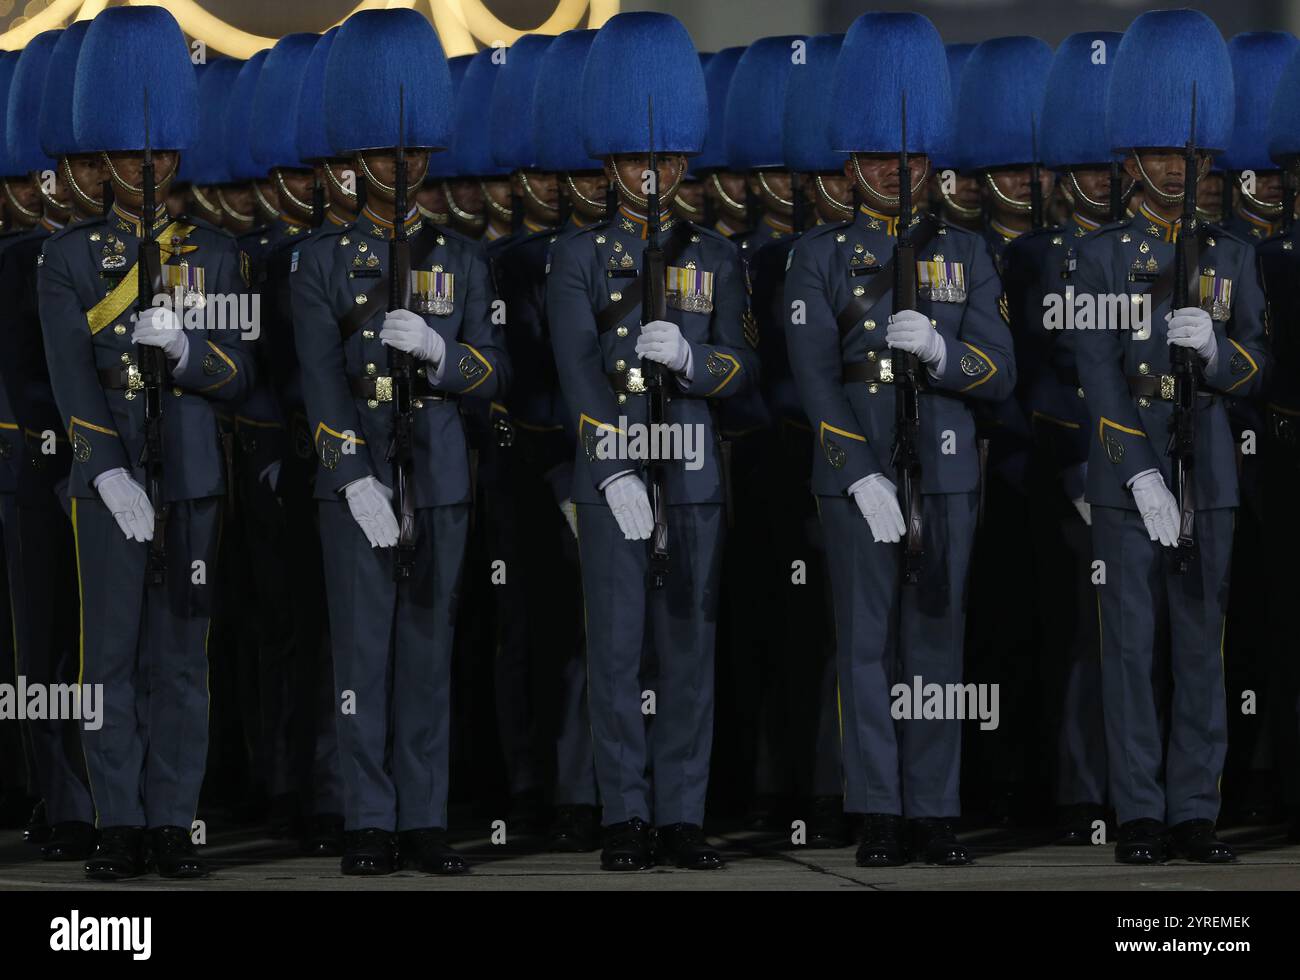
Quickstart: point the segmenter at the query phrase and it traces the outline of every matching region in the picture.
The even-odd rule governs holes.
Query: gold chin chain
[[[328,181],[333,188],[343,197],[347,200],[354,202],[356,201],[356,195],[355,191],[348,191],[335,175],[329,163],[325,162],[323,166]]]
[[[38,221],[41,217],[41,212],[27,208],[18,201],[11,188],[9,178],[4,178],[3,182],[5,195],[11,206],[21,215],[25,218],[33,222]]]
[[[596,201],[589,198],[582,194],[578,189],[573,179],[571,174],[566,172],[565,179],[567,187],[571,195],[580,201],[594,212],[604,213],[606,209],[606,205],[604,201]]]
[[[997,200],[1005,206],[1013,210],[1026,213],[1030,212],[1032,208],[1032,201],[1021,201],[1013,198],[1003,192],[997,185],[992,173],[985,170],[983,175],[989,188]]]
[[[487,206],[491,210],[504,221],[513,221],[513,208],[497,203],[492,197],[490,193],[485,180],[480,179],[480,185],[482,189]]]
[[[484,221],[484,215],[471,213],[463,210],[456,203],[453,196],[449,181],[443,180],[443,187],[450,211],[452,216],[463,223],[472,226],[476,226]]]
[[[358,153],[357,158],[363,175],[370,185],[385,194],[395,195],[396,187],[385,184],[376,177],[370,169],[363,154]],[[409,195],[412,186],[418,187],[422,182],[427,171],[428,162],[426,157],[425,171],[413,180],[408,172],[407,182]]]
[[[815,176],[815,185],[820,198],[831,206],[847,215],[851,215],[855,212],[852,203],[847,204],[833,197],[825,186],[822,175],[819,174]]]
[[[878,204],[887,207],[898,208],[902,195],[890,196],[885,194],[870,185],[861,170],[857,153],[850,155],[854,170],[856,182],[871,199]],[[919,180],[912,188],[912,195],[914,202],[929,174],[929,167],[928,162]]]
[[[618,171],[617,166],[613,168],[615,181],[620,192],[628,200],[636,206],[648,211],[648,199],[635,193],[627,187]],[[671,202],[675,197],[682,178],[682,174],[685,168],[683,166],[678,172],[668,190],[660,193],[660,200]]]
[[[1245,199],[1255,210],[1259,217],[1275,218],[1283,214],[1283,206],[1281,202],[1270,204],[1258,199],[1254,194],[1247,191],[1241,173],[1237,175],[1238,188]]]
[[[215,190],[221,211],[234,221],[252,223],[255,219],[255,214],[251,213],[241,213],[236,210],[229,204],[223,191],[219,186]]]
[[[946,208],[959,218],[968,221],[979,220],[982,216],[982,210],[981,206],[968,207],[960,204],[940,185],[940,194]]]
[[[222,211],[221,206],[207,199],[200,187],[195,184],[191,184],[190,190],[192,195],[201,208],[216,218],[220,218]]]
[[[725,205],[735,211],[742,217],[747,217],[747,208],[744,203],[738,202],[729,196],[722,186],[720,179],[716,171],[710,174],[710,179],[716,191]]]
[[[70,187],[75,198],[87,212],[100,212],[103,208],[103,201],[90,196],[81,188],[73,175],[68,157],[64,156],[60,161],[60,165],[64,178]]]
[[[687,214],[693,217],[700,214],[701,209],[691,206],[679,193],[674,196],[673,202],[674,206],[679,208]]]
[[[777,194],[770,186],[766,180],[764,171],[760,170],[757,173],[758,180],[762,189],[780,206],[793,209],[794,205],[793,199],[789,200],[784,199]]]
[[[314,208],[311,203],[302,201],[290,191],[284,180],[281,168],[275,168],[272,172],[277,191],[295,207],[299,209],[309,216],[314,215]]]
[[[278,218],[282,216],[281,209],[267,200],[265,196],[258,185],[258,181],[254,180],[249,182],[251,183],[256,201],[260,204],[264,211],[268,213],[272,219]]]
[[[1148,176],[1143,165],[1140,154],[1134,151],[1133,156],[1136,162],[1145,192],[1151,194],[1158,202],[1167,207],[1180,204],[1184,196],[1182,192],[1173,195],[1167,194],[1154,186],[1154,182]],[[1200,164],[1198,160],[1198,180],[1205,175],[1200,172]]]
[[[557,220],[559,213],[558,208],[541,200],[533,190],[526,172],[521,169],[518,173],[523,191],[526,197],[533,201],[534,205],[542,210],[547,216],[554,215]]]

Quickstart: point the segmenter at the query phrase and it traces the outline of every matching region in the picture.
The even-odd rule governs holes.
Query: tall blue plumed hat
[[[2,51],[0,55],[0,112],[5,113],[7,129],[7,111],[8,97],[20,52],[14,52]],[[9,159],[9,155],[4,140],[0,140],[0,177],[10,177],[27,176],[26,172],[16,168]]]
[[[582,90],[582,118],[585,148],[595,158],[625,153],[643,153],[651,149],[647,107],[653,101],[655,151],[669,153],[698,154],[703,147],[708,125],[708,96],[698,54],[683,24],[671,15],[649,12],[630,12],[614,15],[599,31],[591,47],[584,70]]]
[[[1107,138],[1105,111],[1112,65],[1122,36],[1119,32],[1089,31],[1070,35],[1059,46],[1048,73],[1043,104],[1039,143],[1041,162],[1049,168],[1058,169],[1093,164],[1108,164],[1114,156]]]
[[[62,32],[58,29],[40,33],[27,43],[16,63],[7,102],[5,133],[6,152],[11,164],[26,173],[40,172],[54,169],[55,161],[43,150],[40,139],[39,119],[44,91],[52,54]]]
[[[955,131],[960,169],[971,171],[1007,166],[1024,165],[1034,162],[1034,129],[1041,131],[1041,114],[1045,87],[1052,60],[1052,50],[1044,41],[1034,37],[1012,36],[991,39],[976,46],[964,68],[957,107]],[[1041,163],[1041,138],[1038,157]]]
[[[453,149],[449,148],[442,151],[431,154],[425,180],[449,178],[458,175]],[[448,66],[451,84],[453,113],[464,76],[473,55],[460,55],[448,59]],[[452,142],[454,146],[455,137],[453,132]]]
[[[499,177],[509,174],[509,169],[497,165],[491,153],[490,129],[486,116],[496,79],[501,69],[500,61],[502,50],[498,48],[488,48],[474,55],[465,71],[455,103],[455,138],[452,150],[457,175],[468,177]]]
[[[702,151],[690,160],[690,172],[697,176],[712,170],[728,168],[725,133],[726,105],[731,79],[738,63],[746,49],[743,45],[723,49],[713,54],[703,66],[708,103],[708,123],[706,136]]]
[[[291,168],[302,169],[311,166],[300,157],[297,144],[297,113],[303,78],[308,62],[319,38],[312,33],[294,33],[281,38],[270,51],[262,67],[254,93],[251,128],[251,154],[258,164],[267,168]]]
[[[256,53],[241,66],[227,101],[224,128],[225,145],[228,169],[231,181],[240,182],[265,178],[269,169],[259,164],[252,155],[252,108],[261,71],[270,49],[266,49]]]
[[[537,79],[546,53],[553,39],[548,36],[527,34],[520,37],[505,53],[505,63],[498,72],[488,110],[488,121],[493,158],[496,163],[511,170],[537,168],[533,120]]]
[[[784,109],[788,78],[795,67],[795,59],[806,60],[806,37],[798,35],[763,37],[750,45],[742,55],[732,76],[726,103],[724,132],[727,156],[732,169],[745,170],[785,166],[783,132]]]
[[[1269,154],[1269,115],[1280,80],[1287,65],[1300,46],[1300,42],[1288,32],[1249,32],[1236,35],[1227,43],[1233,70],[1234,96],[1233,130],[1227,149],[1217,162],[1227,171],[1272,170],[1275,166]]]
[[[956,141],[956,112],[959,99],[960,83],[966,63],[977,45],[971,43],[954,43],[945,45],[945,53],[948,66],[951,98],[952,114],[948,136],[944,148],[931,154],[931,163],[934,170],[956,169],[959,165],[959,158]]]
[[[199,80],[199,134],[195,144],[183,157],[186,175],[191,183],[206,186],[233,182],[229,167],[225,127],[228,103],[234,90],[236,81],[245,63],[242,59],[214,58],[208,63]]]
[[[1268,149],[1271,159],[1280,166],[1291,165],[1300,154],[1300,50],[1290,60],[1284,69],[1277,85],[1268,120]]]
[[[92,21],[79,53],[74,91],[74,133],[78,145],[104,151],[139,151],[145,147],[145,93],[148,93],[149,142],[154,149],[183,150],[192,146],[197,136],[197,82],[184,35],[172,14],[158,5],[104,8]]]
[[[533,124],[538,169],[545,171],[564,172],[597,170],[601,164],[587,155],[582,135],[580,101],[574,96],[581,91],[581,79],[589,51],[597,31],[577,29],[565,32],[554,39],[543,60],[535,91]]]
[[[300,160],[311,161],[326,159],[334,156],[333,149],[329,142],[324,111],[324,82],[328,56],[338,31],[338,27],[333,27],[318,38],[305,67],[300,87],[297,121],[297,149]]]
[[[73,100],[77,62],[84,39],[91,21],[75,21],[62,31],[51,53],[42,94],[38,127],[42,151],[48,156],[56,157],[83,152],[73,134]]]
[[[828,133],[834,67],[844,38],[844,34],[823,34],[807,38],[804,64],[794,65],[788,78],[783,113],[783,151],[786,167],[795,172],[841,171],[848,155],[832,148]]]
[[[1204,150],[1221,151],[1228,146],[1232,130],[1234,97],[1231,58],[1217,26],[1199,11],[1181,9],[1152,11],[1139,15],[1125,32],[1114,61],[1107,102],[1107,127],[1111,149],[1122,153],[1137,147],[1182,147],[1190,137],[1191,95],[1195,80],[1197,101],[1197,145]]]
[[[434,28],[424,16],[409,8],[365,9],[350,16],[340,28],[329,54],[325,79],[325,109],[329,141],[336,151],[346,153],[397,146],[399,125],[399,91],[404,103],[404,145],[414,148],[442,149],[450,145],[452,132],[452,90],[446,58]]]
[[[195,162],[195,152],[203,140],[202,128],[202,80],[210,65],[209,61],[202,61],[194,65],[197,91],[200,99],[200,130],[196,136],[195,143],[185,153],[181,155],[173,185],[192,183],[192,174]]]
[[[898,152],[901,141],[900,104],[905,90],[907,107],[907,144],[909,152],[928,154],[942,149],[948,136],[952,108],[946,56],[942,40],[930,20],[917,13],[867,13],[857,17],[846,34],[833,73],[829,133],[831,145],[840,152]]]

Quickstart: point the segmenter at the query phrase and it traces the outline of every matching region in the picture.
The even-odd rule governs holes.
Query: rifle
[[[387,459],[392,467],[395,509],[399,524],[399,533],[393,579],[399,582],[411,579],[414,567],[416,533],[414,507],[410,484],[413,459],[413,359],[410,353],[389,347],[388,366],[392,382],[393,416]],[[390,249],[388,311],[410,310],[410,253],[405,221],[407,210],[407,162],[405,156],[404,110],[404,86],[399,86],[399,127],[395,165],[393,238]]]
[[[1175,344],[1170,348],[1174,383],[1173,411],[1169,424],[1170,438],[1167,452],[1172,462],[1172,492],[1178,502],[1180,522],[1175,568],[1178,573],[1185,573],[1195,559],[1194,521],[1195,511],[1193,471],[1195,402],[1199,376],[1196,353],[1190,348]],[[1176,310],[1191,305],[1192,277],[1199,275],[1199,250],[1196,193],[1199,174],[1199,161],[1196,146],[1196,84],[1193,80],[1189,138],[1185,146],[1184,161],[1185,168],[1183,207],[1175,249],[1171,309]]]
[[[661,242],[661,218],[654,130],[653,96],[648,101],[649,154],[648,158],[650,179],[647,195],[647,243],[642,257],[641,278],[643,291],[641,320],[643,324],[666,318],[666,279],[665,260]],[[650,483],[649,490],[654,523],[650,546],[649,578],[651,588],[658,589],[664,586],[669,565],[666,487],[666,474],[662,461],[651,459],[649,467]],[[664,365],[652,361],[647,364],[646,394],[649,424],[652,432],[659,432],[667,420],[667,371]]]
[[[923,556],[921,478],[919,447],[919,359],[915,354],[895,351],[891,359],[902,368],[894,370],[895,396],[895,436],[891,459],[899,484],[906,528],[906,539],[902,557],[903,582],[915,585],[919,580]],[[906,91],[901,94],[900,116],[902,137],[899,155],[899,210],[893,259],[894,273],[892,313],[916,309],[918,300],[915,248],[910,239],[910,224],[912,208],[912,189],[907,147],[906,112]]]
[[[1036,122],[1031,113],[1030,123],[1032,159],[1030,163],[1030,195],[1031,227],[1036,231],[1043,227],[1043,200],[1041,184],[1041,174],[1037,148],[1036,133]]]
[[[146,568],[146,583],[152,586],[162,586],[166,579],[165,532],[168,506],[164,499],[163,466],[162,397],[167,368],[165,351],[157,346],[137,345],[137,360],[143,388],[144,410],[144,442],[139,462],[145,471],[147,495],[155,514],[154,534],[149,544]],[[137,318],[152,307],[152,299],[161,289],[161,260],[159,244],[152,236],[152,226],[156,208],[156,187],[150,135],[148,91],[143,92],[144,131],[145,139],[141,181],[142,197],[140,237],[137,246],[138,291],[136,304]]]
[[[310,223],[313,229],[319,228],[323,224],[325,209],[325,191],[319,167],[313,167],[312,207]]]
[[[1113,159],[1110,164],[1109,191],[1110,221],[1115,222],[1121,220],[1124,216],[1124,210],[1122,183],[1120,165],[1119,161]]]

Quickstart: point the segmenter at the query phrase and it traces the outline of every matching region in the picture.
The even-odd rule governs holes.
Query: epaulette
[[[734,239],[728,237],[713,229],[691,222],[686,222],[702,238],[706,237],[735,247],[736,244]]]
[[[235,241],[235,236],[229,231],[202,218],[183,212],[176,220],[211,233],[215,235]]]
[[[1204,226],[1208,234],[1217,239],[1227,239],[1253,249],[1256,245],[1263,243],[1252,242],[1245,238],[1217,224],[1207,222]]]
[[[48,236],[47,241],[55,241],[73,232],[86,230],[106,224],[106,218],[102,217],[92,218],[69,224],[53,232]]]
[[[1095,237],[1107,232],[1131,227],[1137,216],[1129,216],[1122,219],[1104,224],[1093,230],[1088,237]]]

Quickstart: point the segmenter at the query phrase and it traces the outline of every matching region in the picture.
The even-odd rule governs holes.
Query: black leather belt
[[[894,379],[892,356],[877,356],[877,359],[843,364],[842,379],[844,383],[893,383]]]
[[[1127,380],[1130,392],[1133,396],[1165,401],[1173,401],[1175,396],[1175,376],[1170,374],[1156,375],[1128,376]],[[1209,398],[1214,397],[1214,392],[1202,389],[1197,391],[1198,396]]]
[[[638,395],[646,393],[646,379],[641,369],[634,367],[622,372],[607,373],[607,378],[611,387],[616,394],[634,394]]]
[[[349,386],[354,397],[380,403],[393,402],[393,379],[389,376],[373,376],[369,377],[349,377]],[[424,400],[441,401],[451,400],[454,396],[450,393],[434,389],[429,383],[427,378],[417,374],[412,377],[412,397]]]
[[[124,365],[120,367],[106,368],[101,368],[97,370],[98,379],[102,387],[107,390],[143,391],[144,387],[144,378],[136,364]],[[165,387],[173,384],[172,380],[169,375],[162,380]]]

